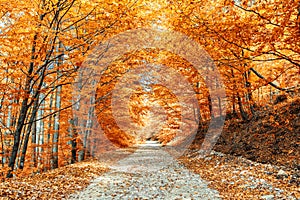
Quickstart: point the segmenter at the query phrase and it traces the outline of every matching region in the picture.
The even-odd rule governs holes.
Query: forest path
[[[128,156],[120,160],[115,164],[110,167],[110,171],[95,179],[92,182],[86,189],[70,196],[69,199],[153,199],[166,199],[170,200],[175,199],[219,199],[219,195],[218,191],[208,188],[208,182],[201,179],[199,175],[192,172],[182,165],[177,162],[172,156],[162,149],[158,143],[151,141],[149,141],[144,144],[139,145],[136,151]]]

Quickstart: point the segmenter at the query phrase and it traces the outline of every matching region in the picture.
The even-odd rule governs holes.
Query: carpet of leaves
[[[14,199],[12,200],[23,199],[65,199],[70,194],[83,189],[90,184],[90,181],[95,178],[108,171],[108,168],[106,164],[93,160],[91,160],[66,166],[53,170],[43,173],[30,176],[22,177],[17,177],[10,179],[4,179],[0,184],[0,199],[7,200]]]
[[[195,173],[199,173],[202,178],[210,182],[209,186],[219,191],[222,199],[263,199],[262,197],[266,195],[274,195],[274,199],[300,199],[300,190],[299,183],[295,179],[299,173],[299,171],[294,171],[287,169],[289,168],[275,166],[270,164],[265,164],[259,163],[240,157],[224,154],[221,155],[223,156],[211,155],[205,158],[201,158],[197,156],[197,153],[190,152],[179,159],[185,166]],[[286,170],[288,176],[284,178],[279,178],[277,175],[280,169]],[[272,190],[264,188],[264,183],[272,186]],[[279,189],[283,191],[279,195],[278,192]]]

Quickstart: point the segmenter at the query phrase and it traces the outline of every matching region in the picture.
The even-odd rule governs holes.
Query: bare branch
[[[249,69],[258,77],[262,79],[268,83],[266,84],[268,84],[277,89],[281,91],[288,92],[293,92],[296,88],[297,87],[286,88],[282,88],[272,82],[270,82],[262,75],[254,69],[252,68]]]

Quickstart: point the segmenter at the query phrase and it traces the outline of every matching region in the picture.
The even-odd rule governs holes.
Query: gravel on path
[[[97,199],[101,200],[110,199],[165,199],[169,200],[182,199],[220,199],[218,191],[209,188],[207,181],[201,179],[199,175],[192,172],[182,165],[177,162],[172,156],[162,149],[160,145],[154,142],[149,141],[143,145],[140,145],[134,153],[122,159],[112,166],[110,171],[97,178],[84,190],[70,196],[69,197],[70,200],[79,199]]]

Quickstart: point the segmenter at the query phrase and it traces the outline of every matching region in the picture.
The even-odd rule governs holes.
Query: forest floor
[[[86,186],[90,184],[90,181],[98,177],[109,170],[108,165],[104,163],[94,160],[91,160],[82,162],[58,168],[58,169],[48,171],[43,173],[30,176],[22,176],[16,177],[12,179],[6,179],[2,182],[0,182],[0,200],[7,200],[28,199],[32,200],[51,199],[62,199],[67,198],[67,196],[79,190],[83,190]]]
[[[217,189],[225,199],[263,199],[262,196],[266,199],[300,199],[300,99],[296,98],[278,104],[271,107],[261,107],[249,121],[243,123],[241,120],[231,119],[226,119],[223,131],[217,143],[214,147],[216,154],[212,154],[210,157],[200,158],[198,153],[205,135],[205,129],[200,129],[194,141],[186,155],[181,158],[182,162],[190,169],[198,173],[205,179],[211,181],[213,188]]]
[[[208,186],[218,191],[222,199],[255,199],[276,200],[280,199],[288,200],[286,199],[296,200],[300,199],[300,195],[299,178],[296,171],[288,169],[282,166],[278,166],[270,164],[264,164],[256,162],[240,157],[213,151],[210,155],[204,158],[199,157],[199,152],[190,152],[179,159],[187,168],[195,173],[199,174],[202,178],[210,183]]]
[[[142,158],[156,158],[151,153],[147,155],[142,153],[135,159],[130,159],[133,151],[128,152],[128,159],[120,160],[119,164],[92,160],[66,166],[40,174],[24,177],[19,177],[12,179],[6,179],[0,183],[0,199],[57,199],[78,198],[78,194],[85,195],[83,199],[89,199],[88,192],[93,192],[99,195],[94,189],[96,183],[99,192],[103,190],[103,194],[122,195],[125,190],[129,196],[139,190],[146,200],[150,193],[157,196],[149,199],[161,199],[159,195],[172,191],[178,191],[178,195],[191,195],[183,192],[193,186],[195,194],[214,194],[223,199],[264,199],[268,200],[277,199],[300,199],[300,171],[299,167],[300,157],[299,123],[300,99],[295,100],[280,103],[273,109],[266,107],[261,108],[252,119],[245,123],[234,119],[226,120],[223,132],[211,154],[203,158],[199,156],[199,150],[203,139],[204,131],[200,131],[190,149],[174,163],[167,169],[160,165],[165,165],[168,159],[160,160],[164,156],[159,156],[156,165],[162,167],[156,172],[148,170],[155,165],[146,168],[147,176],[140,176],[140,172],[135,173],[131,165],[135,162],[135,168],[142,166]],[[109,178],[110,182],[103,183],[99,190],[100,182]],[[109,184],[116,184],[115,190],[110,190]],[[194,199],[189,197],[184,198],[180,199]],[[126,183],[119,185],[120,181]],[[128,166],[131,166],[129,174]],[[136,185],[130,189],[130,185]]]

